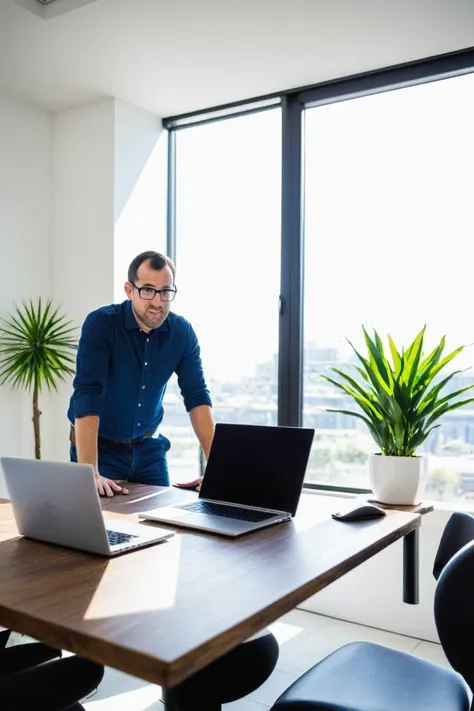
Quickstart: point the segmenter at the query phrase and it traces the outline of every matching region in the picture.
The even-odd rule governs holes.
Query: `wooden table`
[[[417,530],[422,516],[411,512],[388,511],[385,518],[353,524],[334,521],[328,516],[342,504],[337,498],[303,494],[295,521],[268,528],[234,540],[203,533],[182,531],[168,542],[108,559],[24,539],[17,535],[9,502],[0,502],[0,624],[148,681],[172,687],[205,666],[398,539]],[[132,487],[130,495],[103,501],[107,513],[136,519],[137,512],[176,501],[195,499],[196,493],[136,485]]]

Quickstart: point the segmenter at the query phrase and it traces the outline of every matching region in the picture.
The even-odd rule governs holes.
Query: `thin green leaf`
[[[362,364],[368,377],[374,388],[374,390],[381,397],[382,392],[384,391],[388,397],[390,395],[390,391],[379,374],[377,375],[372,366],[369,360],[366,360],[357,350],[350,341],[348,341],[354,352],[356,356]]]
[[[388,395],[392,395],[392,389],[393,379],[390,367],[385,357],[384,351],[379,352],[376,345],[370,337],[364,327],[363,328],[364,337],[370,356],[370,364],[373,371],[381,385]]]
[[[407,385],[408,391],[411,393],[418,371],[419,364],[422,356],[423,340],[426,327],[424,327],[417,336],[407,351],[405,364],[403,374],[403,378]]]
[[[402,369],[402,358],[397,349],[390,335],[388,335],[387,338],[388,340],[394,366],[395,378],[399,378],[398,377]]]
[[[419,369],[419,377],[423,377],[424,373],[429,370],[439,362],[439,359],[444,351],[446,338],[447,337],[443,336],[440,342],[431,352],[420,364]]]
[[[363,379],[367,382],[369,382],[369,379],[367,373],[363,369],[356,365],[353,365],[353,366],[359,373]]]
[[[426,392],[425,391],[421,391],[413,398],[415,406],[417,410],[417,415],[421,416],[423,412],[437,400],[439,394],[450,381],[454,377],[468,369],[454,371],[435,386]]]
[[[408,449],[414,453],[418,448],[427,438],[431,433],[434,430],[442,426],[438,424],[426,430],[422,430],[418,435],[410,440]]]
[[[439,408],[434,411],[427,421],[427,425],[425,426],[429,426],[434,422],[448,412],[455,410],[468,404],[474,402],[474,398],[470,398],[465,400],[459,401],[450,405],[446,404]]]
[[[449,354],[438,363],[430,372],[431,380],[450,362],[459,354],[464,350],[464,346],[461,346]]]
[[[357,403],[368,415],[372,414],[378,419],[383,419],[383,413],[378,410],[376,406],[364,396],[359,395],[359,393],[346,384],[337,381],[327,376],[323,376],[323,378],[343,391],[354,399]]]
[[[335,367],[331,367],[331,370],[340,376],[348,381],[348,383],[364,397],[369,400],[371,399],[372,395],[370,390],[366,390],[353,378],[345,372]]]
[[[324,411],[328,412],[337,413],[347,415],[349,416],[358,418],[362,420],[370,427],[372,427],[372,423],[363,415],[359,413],[342,409],[338,409],[328,408]]]

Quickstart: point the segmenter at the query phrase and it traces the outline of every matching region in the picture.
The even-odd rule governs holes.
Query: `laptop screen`
[[[270,426],[223,424],[218,422],[199,497],[289,512],[294,516],[298,505],[314,433],[314,429]]]

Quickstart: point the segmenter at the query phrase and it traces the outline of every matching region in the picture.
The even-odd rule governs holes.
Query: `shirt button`
[[[144,386],[143,384],[142,389],[145,389],[145,385]]]
[[[137,426],[140,427],[141,426],[141,422],[140,424],[139,422]]]
[[[143,364],[146,366],[149,364],[146,362]]]
[[[140,402],[138,405],[138,407],[141,407],[142,406]]]
[[[150,339],[148,338],[146,340],[148,343]]]

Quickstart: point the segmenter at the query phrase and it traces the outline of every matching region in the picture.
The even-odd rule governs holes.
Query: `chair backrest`
[[[450,518],[444,530],[438,549],[433,569],[433,575],[437,581],[444,567],[457,552],[468,543],[474,540],[474,517],[466,513],[458,512],[454,512]]]
[[[461,674],[474,693],[474,540],[460,550],[445,566],[439,578],[435,594],[434,613],[436,625],[443,649],[452,667]]]

